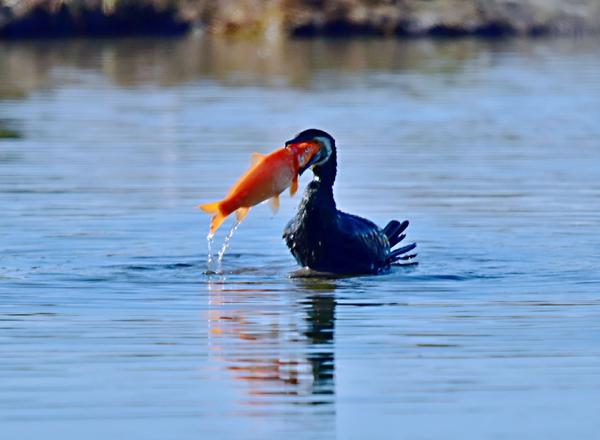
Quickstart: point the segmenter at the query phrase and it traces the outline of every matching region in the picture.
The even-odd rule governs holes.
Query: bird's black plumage
[[[392,249],[405,238],[404,232],[408,226],[408,221],[400,222],[392,220],[382,229],[369,220],[337,210],[333,194],[333,186],[337,170],[337,153],[334,138],[323,130],[311,129],[302,132],[286,144],[316,140],[322,144],[320,152],[316,155],[312,169],[315,177],[306,188],[297,213],[287,226],[284,232],[283,237],[292,254],[300,265],[317,271],[342,274],[379,273],[388,269],[392,264],[407,263],[416,255],[408,253],[416,247],[415,243],[396,249]]]

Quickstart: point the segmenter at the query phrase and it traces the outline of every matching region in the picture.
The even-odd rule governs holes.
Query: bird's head
[[[292,139],[285,143],[286,147],[304,143],[309,143],[316,144],[319,148],[317,152],[311,157],[309,161],[299,167],[299,175],[311,167],[316,176],[319,174],[319,169],[327,164],[332,165],[335,171],[335,159],[336,152],[335,141],[333,137],[325,131],[317,129],[308,129],[301,132]]]

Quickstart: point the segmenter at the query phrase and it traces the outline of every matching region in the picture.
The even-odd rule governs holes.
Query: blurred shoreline
[[[197,30],[214,34],[234,35],[243,37],[260,36],[274,37],[283,36],[347,36],[362,35],[407,37],[436,36],[446,37],[477,36],[487,37],[557,35],[598,33],[600,29],[600,2],[593,0],[485,0],[261,0],[0,0],[0,39],[47,38],[150,35],[181,35]]]

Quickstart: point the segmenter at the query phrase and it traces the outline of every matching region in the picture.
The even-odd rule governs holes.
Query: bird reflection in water
[[[209,342],[211,355],[217,363],[221,363],[234,379],[245,383],[245,393],[248,399],[244,399],[243,404],[254,405],[272,405],[286,403],[297,405],[327,405],[333,403],[335,386],[335,360],[333,348],[335,324],[335,280],[294,280],[291,291],[286,293],[252,289],[251,285],[242,286],[238,283],[209,283],[210,298],[209,311]],[[266,295],[270,295],[268,304],[265,300]]]

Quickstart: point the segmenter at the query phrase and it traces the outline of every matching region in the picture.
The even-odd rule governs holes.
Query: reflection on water
[[[298,301],[296,306],[302,319],[298,321],[280,313],[272,314],[257,310],[238,309],[235,305],[245,302],[246,298],[266,293],[256,289],[230,289],[224,281],[210,281],[209,320],[209,346],[212,353],[231,373],[233,378],[247,383],[247,404],[253,406],[282,404],[279,398],[286,397],[287,403],[303,405],[331,405],[335,402],[332,397],[335,391],[334,375],[335,369],[333,348],[335,324],[335,300],[333,294],[336,285],[325,281],[302,282],[301,289],[306,292],[306,297]]]
[[[0,421],[2,438],[137,438],[152,439],[245,438],[423,438],[524,438],[533,439],[592,438],[600,427],[597,422],[600,363],[599,233],[600,91],[598,45],[595,40],[414,41],[376,40],[245,41],[192,38],[180,40],[109,40],[0,43],[0,122],[20,135],[0,138]],[[339,140],[339,167],[335,190],[338,207],[384,224],[392,218],[410,219],[409,238],[419,243],[419,265],[378,276],[333,279],[291,278],[297,268],[280,237],[300,198],[282,197],[278,216],[258,205],[239,227],[216,273],[206,272],[208,218],[194,206],[218,198],[247,166],[250,153],[270,151],[308,125],[325,128]],[[230,223],[218,231],[215,243],[222,243]]]
[[[0,85],[2,97],[21,96],[33,90],[44,89],[60,83],[82,81],[82,72],[101,73],[119,86],[132,86],[155,82],[163,86],[171,86],[201,79],[206,80],[214,79],[232,86],[255,85],[275,87],[307,87],[313,81],[315,71],[330,71],[356,73],[367,71],[380,72],[406,70],[416,70],[426,75],[442,72],[450,74],[460,68],[463,63],[480,53],[481,43],[475,40],[445,42],[419,41],[403,42],[396,40],[266,40],[261,42],[232,39],[189,39],[183,40],[156,40],[134,39],[121,41],[117,44],[111,40],[98,40],[62,41],[60,45],[44,41],[0,43],[0,57],[3,61],[2,72],[4,81]],[[491,41],[486,48],[501,49],[505,43]]]

